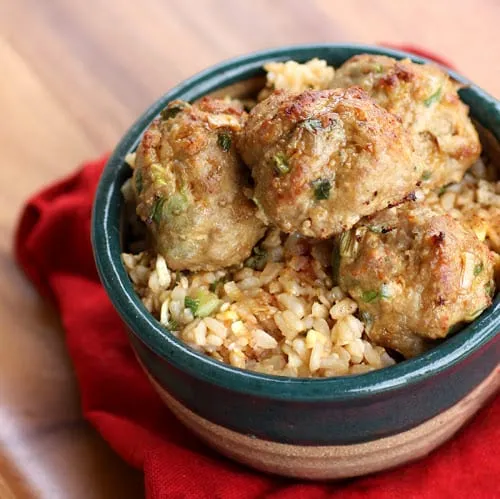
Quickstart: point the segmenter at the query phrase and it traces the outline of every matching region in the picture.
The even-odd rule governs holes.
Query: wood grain
[[[0,373],[0,497],[75,498],[141,497],[141,474],[131,472],[81,418],[74,376],[64,346],[62,330],[52,309],[38,297],[14,265],[10,250],[16,218],[24,200],[38,188],[73,170],[80,162],[110,149],[143,109],[178,81],[222,59],[263,48],[285,44],[324,41],[412,43],[446,55],[465,74],[494,95],[500,97],[500,68],[495,59],[500,50],[500,3],[495,0],[446,0],[438,2],[409,2],[390,0],[311,1],[295,0],[201,0],[193,3],[185,0],[145,0],[138,2],[83,0],[1,0],[0,5],[0,60],[2,64],[0,91],[2,165],[0,169]]]

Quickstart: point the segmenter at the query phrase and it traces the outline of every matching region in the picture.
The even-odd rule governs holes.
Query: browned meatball
[[[271,222],[287,233],[298,232],[309,237],[326,238],[350,228],[362,217],[399,202],[413,191],[423,172],[423,165],[413,153],[409,137],[395,117],[381,108],[361,89],[344,89],[303,92],[299,94],[277,91],[253,108],[238,142],[238,147],[244,160],[251,168],[255,184],[255,199]]]
[[[411,135],[415,149],[422,157],[426,165],[422,178],[422,186],[432,188],[459,181],[465,172],[480,156],[481,147],[477,133],[468,115],[468,108],[460,99],[457,92],[461,85],[451,79],[447,73],[438,67],[430,64],[420,65],[407,60],[398,61],[389,57],[376,55],[362,54],[349,59],[336,71],[333,86],[345,88],[355,85],[364,89],[383,107],[398,116]]]
[[[338,274],[339,285],[355,299],[367,326],[368,336],[377,344],[397,350],[406,357],[413,357],[432,345],[431,340],[446,337],[452,328],[460,323],[472,321],[491,303],[494,289],[493,274],[493,253],[479,240],[475,234],[448,215],[438,213],[428,208],[411,203],[407,206],[382,211],[344,234],[340,237]]]
[[[246,115],[238,104],[220,100],[205,98],[194,105],[175,100],[162,112],[161,119],[156,119],[145,133],[137,152],[134,176],[134,183],[137,200],[137,213],[148,226],[154,237],[158,252],[164,256],[171,269],[212,270],[239,263],[249,256],[254,245],[263,235],[264,225],[256,216],[256,205],[244,196],[243,190],[246,185],[246,172],[238,157],[233,143],[235,134],[242,126]]]

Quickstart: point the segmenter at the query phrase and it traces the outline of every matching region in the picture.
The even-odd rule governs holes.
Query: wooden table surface
[[[500,94],[500,67],[497,62],[500,51],[500,2],[496,0],[448,0],[439,2],[382,0],[352,0],[340,2],[324,0],[199,0],[147,0],[134,2],[86,0],[0,0],[0,59],[2,66],[0,81],[0,149],[3,155],[0,170],[0,406],[0,497],[65,499],[126,498],[143,497],[141,475],[124,464],[81,417],[74,375],[65,350],[62,329],[51,307],[40,299],[14,264],[11,251],[14,226],[23,201],[38,188],[72,171],[81,162],[111,149],[139,113],[172,85],[200,70],[223,59],[258,49],[286,44],[321,41],[413,43],[445,55],[466,75],[498,98]]]

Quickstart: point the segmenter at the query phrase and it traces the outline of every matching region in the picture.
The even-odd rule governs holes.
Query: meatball
[[[287,233],[297,232],[305,236],[324,239],[350,228],[361,218],[401,201],[413,192],[422,175],[423,165],[413,152],[409,136],[395,117],[380,107],[362,89],[345,89],[308,91],[298,94],[279,90],[253,108],[243,131],[238,140],[238,147],[244,160],[251,169],[255,185],[254,198],[270,221]]]
[[[137,201],[137,213],[150,229],[159,254],[164,256],[169,267],[176,270],[212,270],[240,263],[249,256],[253,247],[264,234],[264,223],[256,217],[256,205],[243,194],[249,176],[239,159],[234,144],[234,135],[243,125],[246,115],[239,105],[228,101],[205,98],[193,105],[180,101],[171,102],[161,113],[161,118],[154,121],[145,133],[137,151],[134,175],[134,185]]]
[[[422,176],[422,186],[430,189],[461,180],[465,171],[479,158],[481,147],[477,132],[468,116],[468,107],[460,101],[457,91],[460,87],[448,74],[437,66],[429,64],[422,65],[414,63],[407,59],[399,61],[385,56],[363,54],[355,56],[347,61],[336,71],[333,86],[345,88],[356,86],[363,88],[380,105],[401,119],[404,127],[409,131],[416,151],[421,155],[426,167]]]
[[[411,203],[407,206],[385,210],[366,220],[341,236],[334,263],[337,267],[339,286],[351,295],[358,304],[361,315],[367,325],[367,333],[371,340],[380,345],[394,349],[407,357],[415,356],[432,345],[432,340],[446,337],[456,326],[474,319],[491,304],[494,289],[493,274],[493,253],[480,241],[472,230],[466,228],[447,214],[442,214],[425,207]]]

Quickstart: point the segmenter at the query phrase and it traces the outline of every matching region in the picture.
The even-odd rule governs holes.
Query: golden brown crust
[[[214,99],[207,97],[192,105],[179,101],[172,102],[163,112],[163,119],[156,119],[145,133],[137,152],[134,180],[137,199],[137,213],[148,226],[155,237],[158,252],[165,257],[168,265],[171,269],[213,270],[239,263],[249,256],[252,248],[264,233],[264,226],[256,217],[256,206],[244,196],[243,190],[246,185],[246,172],[237,155],[234,145],[234,135],[242,126],[246,115],[238,103]]]
[[[459,182],[466,170],[479,158],[481,147],[477,133],[468,116],[468,108],[460,99],[457,92],[459,85],[451,79],[447,73],[433,64],[422,65],[414,63],[407,59],[399,61],[385,56],[364,54],[355,56],[344,63],[336,72],[333,87],[347,88],[354,85],[363,88],[380,105],[398,117],[404,126],[410,133],[416,151],[421,155],[426,167],[422,182],[422,186],[432,189],[453,182]]]
[[[278,90],[254,108],[238,140],[238,147],[255,180],[255,197],[269,219],[285,232],[298,232],[308,237],[326,238],[350,228],[362,217],[401,201],[415,188],[422,175],[423,165],[414,155],[409,138],[397,119],[376,104],[359,88],[342,89],[304,92],[298,95]]]
[[[454,325],[473,320],[478,313],[490,305],[493,282],[493,253],[477,238],[475,234],[448,215],[439,213],[428,208],[410,203],[401,207],[383,211],[358,225],[343,237],[343,255],[340,259],[339,283],[358,303],[360,309],[370,323],[369,336],[373,341],[383,346],[393,348],[408,357],[419,354],[428,346],[427,341],[446,337]]]

